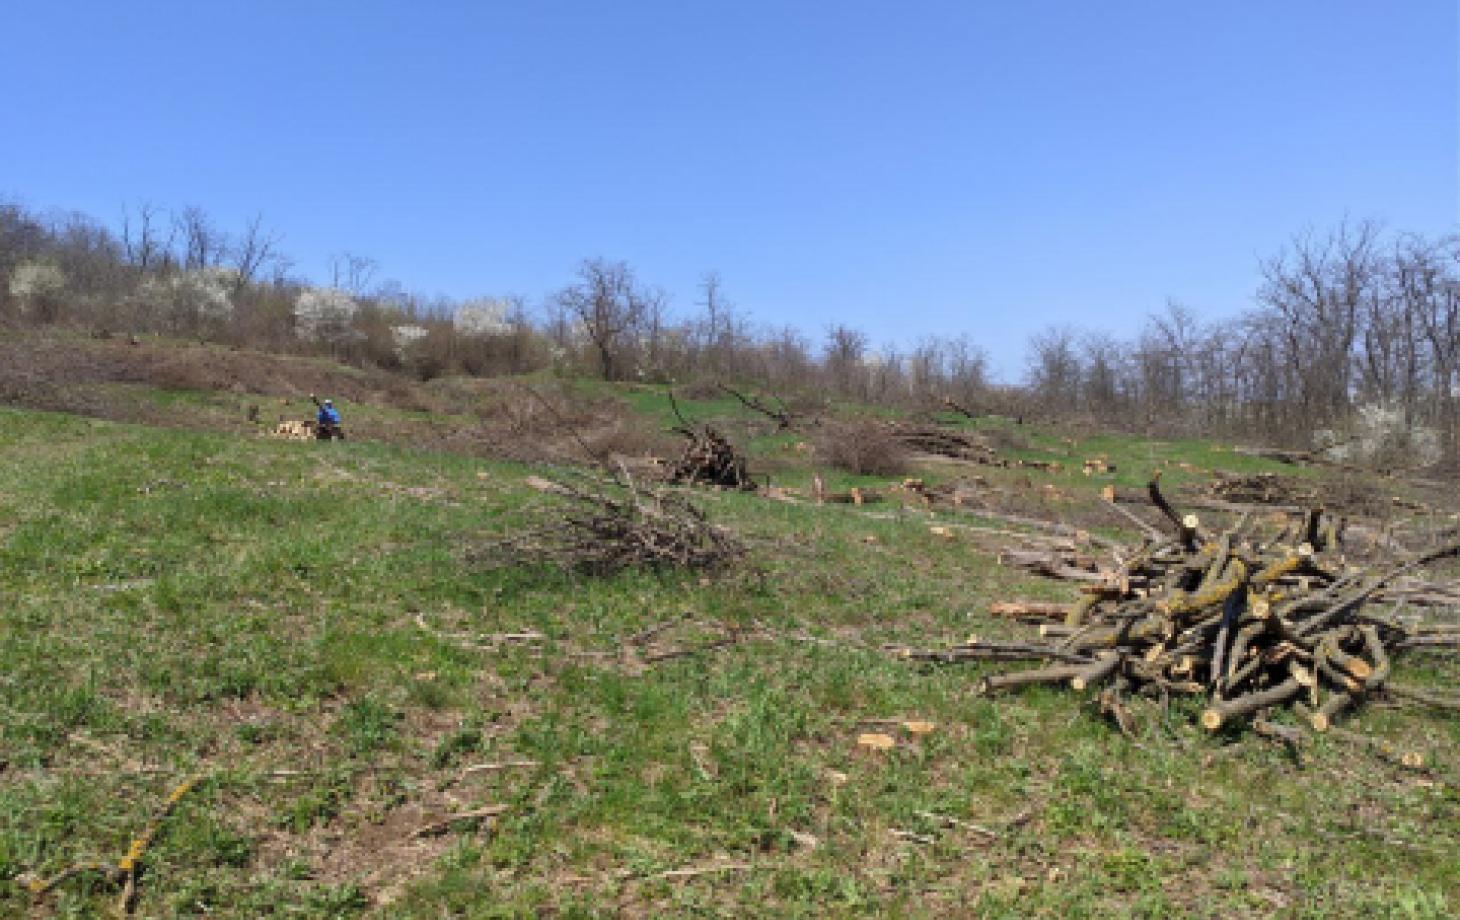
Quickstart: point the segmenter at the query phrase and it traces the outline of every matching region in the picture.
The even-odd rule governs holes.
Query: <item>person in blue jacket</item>
[[[318,406],[316,434],[318,439],[324,440],[337,439],[344,440],[344,433],[341,424],[341,417],[332,400],[328,398],[320,404],[316,398],[316,405]]]

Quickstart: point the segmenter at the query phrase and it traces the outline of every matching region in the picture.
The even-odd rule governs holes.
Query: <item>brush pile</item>
[[[668,479],[673,483],[707,485],[730,489],[753,490],[756,486],[749,476],[745,459],[723,435],[709,425],[685,426],[674,429],[688,439],[680,456],[671,463],[668,470]]]
[[[628,568],[705,570],[723,567],[743,556],[743,544],[727,529],[710,522],[704,511],[682,494],[639,486],[623,470],[617,479],[581,476],[576,481],[563,477],[552,479],[530,477],[528,484],[549,496],[553,503],[546,520],[528,530],[504,539],[494,546],[494,555],[505,555],[509,561],[547,564],[589,575],[609,575]]]
[[[980,691],[990,693],[1037,684],[1062,683],[1078,691],[1098,690],[1099,707],[1125,731],[1131,730],[1127,700],[1141,696],[1165,700],[1176,693],[1208,698],[1199,723],[1210,732],[1251,721],[1261,733],[1281,735],[1295,730],[1262,719],[1267,711],[1287,706],[1316,732],[1329,731],[1338,718],[1374,695],[1460,709],[1460,697],[1433,694],[1391,682],[1392,657],[1411,648],[1460,649],[1460,624],[1424,624],[1402,612],[1407,600],[1454,596],[1452,590],[1418,580],[1417,571],[1434,560],[1460,555],[1460,539],[1453,533],[1425,551],[1369,568],[1350,567],[1337,552],[1333,531],[1320,512],[1309,512],[1270,532],[1246,517],[1222,533],[1206,532],[1195,515],[1180,516],[1168,505],[1154,479],[1149,486],[1150,498],[1169,522],[1172,536],[1154,536],[1108,569],[1088,564],[1061,566],[1046,574],[1082,582],[1082,599],[1068,606],[1011,602],[994,606],[993,613],[1039,624],[1039,639],[1014,643],[970,639],[965,644],[942,650],[897,649],[905,658],[942,663],[975,660],[1041,660],[1046,666],[983,678]]]
[[[1270,473],[1236,474],[1219,472],[1207,489],[1213,498],[1240,504],[1288,505],[1308,505],[1316,501],[1316,493],[1311,487],[1300,484],[1292,478]]]
[[[680,410],[672,390],[667,395],[678,424],[671,429],[686,439],[686,444],[680,456],[669,464],[666,477],[672,483],[703,485],[742,490],[754,490],[757,486],[750,477],[745,459],[719,431],[707,424],[693,424],[687,420]]]

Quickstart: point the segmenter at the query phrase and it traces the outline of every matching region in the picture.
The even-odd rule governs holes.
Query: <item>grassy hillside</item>
[[[1363,729],[1425,751],[1433,769],[1408,773],[1341,743],[1319,742],[1306,769],[1262,741],[1203,735],[1181,705],[1126,740],[1064,690],[985,700],[971,693],[983,665],[925,671],[883,653],[883,643],[939,644],[1001,629],[983,614],[988,602],[1010,596],[1070,598],[1072,589],[1000,568],[961,539],[933,535],[925,511],[784,504],[745,494],[703,493],[706,507],[750,542],[747,563],[717,576],[632,573],[597,580],[497,562],[483,548],[537,518],[541,497],[523,485],[528,466],[380,442],[289,443],[231,433],[164,429],[0,408],[0,916],[34,909],[22,882],[79,862],[116,861],[184,776],[204,777],[162,825],[147,855],[137,912],[146,916],[314,917],[569,916],[1452,916],[1460,907],[1460,722],[1441,714],[1368,707]],[[1108,452],[1124,485],[1169,459],[1175,480],[1212,468],[1267,468],[1212,446],[1109,439],[1073,443],[1036,432],[1014,452],[1064,460]],[[986,475],[1029,489],[1029,502],[1074,519],[1100,484],[1079,474],[994,470]],[[100,916],[116,897],[94,874],[64,881],[35,911]],[[224,419],[250,394],[166,392],[140,382],[131,397],[215,407]],[[793,484],[810,476],[782,436],[760,435],[750,450]],[[1411,683],[1454,683],[1458,668],[1435,658],[1408,658],[1398,667]],[[418,834],[443,817],[501,805],[501,815]],[[663,413],[655,391],[616,394],[639,413]],[[867,730],[895,735],[892,751],[865,751],[855,742]],[[688,402],[689,411],[735,416],[731,405]],[[932,721],[929,734],[908,733],[903,720]],[[386,422],[409,409],[369,408]]]

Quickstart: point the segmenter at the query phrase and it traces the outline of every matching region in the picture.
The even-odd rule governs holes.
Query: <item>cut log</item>
[[[1100,656],[1098,660],[1070,678],[1070,684],[1073,689],[1081,692],[1109,678],[1116,671],[1124,657],[1117,652],[1109,652]]]
[[[1201,715],[1201,724],[1207,731],[1215,731],[1230,719],[1250,714],[1260,709],[1289,701],[1299,693],[1303,686],[1295,679],[1290,678],[1284,682],[1266,690],[1258,691],[1234,699],[1217,702],[1207,708]]]
[[[984,677],[979,683],[978,692],[984,695],[1037,683],[1062,683],[1080,674],[1089,665],[1066,665]]]
[[[994,617],[1064,619],[1071,605],[1055,602],[1025,601],[992,602],[988,611]]]

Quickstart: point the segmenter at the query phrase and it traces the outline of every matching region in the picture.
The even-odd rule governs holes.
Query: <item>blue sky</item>
[[[7,87],[0,139],[0,195],[116,220],[127,202],[202,206],[231,228],[260,211],[305,275],[323,280],[331,252],[366,253],[410,289],[456,297],[513,293],[536,299],[567,282],[582,257],[624,259],[689,311],[701,272],[719,270],[728,295],[758,323],[796,325],[816,338],[834,320],[863,327],[875,341],[907,345],[923,335],[971,334],[1006,377],[1018,376],[1028,335],[1052,323],[1074,323],[1127,335],[1171,296],[1213,317],[1244,310],[1256,285],[1256,262],[1304,227],[1327,227],[1347,215],[1432,234],[1458,229],[1457,4],[1440,0],[1284,2],[689,2],[105,2],[0,0],[0,85]]]

